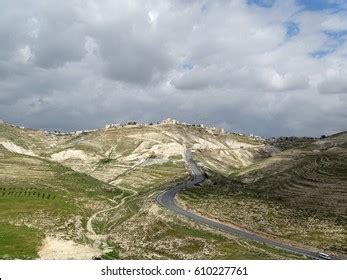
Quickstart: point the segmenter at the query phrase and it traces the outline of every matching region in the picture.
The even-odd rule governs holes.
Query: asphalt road
[[[187,149],[186,154],[186,161],[191,170],[193,178],[192,180],[170,188],[164,192],[158,195],[156,199],[158,203],[167,209],[191,219],[196,222],[206,225],[218,230],[235,235],[237,235],[243,238],[265,244],[274,247],[288,251],[294,253],[316,259],[321,259],[319,256],[319,252],[305,249],[282,243],[278,241],[275,241],[245,230],[227,225],[196,214],[189,211],[181,207],[176,204],[174,199],[176,194],[181,190],[193,187],[196,184],[203,182],[205,178],[193,160],[191,151]],[[337,257],[331,256],[332,259],[338,259]]]

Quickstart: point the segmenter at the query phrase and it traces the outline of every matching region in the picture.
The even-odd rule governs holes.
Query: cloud
[[[0,5],[0,118],[30,127],[67,130],[101,126],[112,121],[118,122],[131,120],[154,121],[169,117],[191,122],[201,122],[216,126],[223,125],[228,129],[264,135],[318,135],[346,129],[346,89],[347,59],[345,33],[346,25],[346,12],[340,9],[344,3],[335,1],[327,5],[317,2],[314,7],[306,1],[249,1],[245,0],[225,1],[182,0],[160,1],[155,0],[133,1],[91,0],[67,2],[4,0]]]
[[[179,77],[173,79],[171,83],[174,87],[180,90],[201,90],[206,88],[217,89],[228,89],[230,88],[247,90],[252,91],[258,90],[265,91],[290,91],[308,88],[309,82],[308,78],[299,74],[291,73],[286,73],[282,74],[272,68],[265,68],[259,69],[255,67],[246,67],[238,68],[230,64],[228,67],[222,68],[215,66],[211,66],[204,68],[195,67],[191,71],[187,71]]]
[[[116,34],[103,36],[102,38],[95,38],[100,48],[100,53],[104,63],[104,73],[106,77],[117,81],[121,81],[138,84],[146,84],[164,75],[169,69],[171,62],[170,56],[161,49],[158,49],[156,44],[149,38],[142,38],[141,33],[134,32],[130,31],[122,35]]]
[[[337,78],[334,78],[326,80],[319,85],[319,92],[323,94],[347,94],[347,83],[345,79],[345,76],[344,78],[340,77],[335,77]]]
[[[304,89],[308,88],[309,84],[309,80],[304,76],[293,73],[280,74],[276,72],[267,74],[271,77],[269,81],[269,85],[271,89],[281,91],[288,91]]]
[[[347,68],[344,68],[340,67],[340,70],[337,66],[336,68],[332,68],[327,70],[324,78],[318,85],[318,89],[321,94],[347,94],[347,79],[346,81],[347,73]]]
[[[347,29],[347,15],[346,11],[341,13],[329,15],[329,17],[325,20],[323,21],[321,25],[324,30],[329,31],[336,31],[334,32],[342,31],[346,31]]]

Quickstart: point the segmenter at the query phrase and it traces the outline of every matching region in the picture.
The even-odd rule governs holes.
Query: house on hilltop
[[[161,124],[178,124],[180,123],[176,120],[169,118],[167,119],[162,121]]]

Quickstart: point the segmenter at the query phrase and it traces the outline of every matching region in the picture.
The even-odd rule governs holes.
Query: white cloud
[[[17,52],[17,54],[15,60],[21,63],[25,64],[29,62],[29,61],[33,56],[31,49],[29,45],[25,45],[24,47],[20,48]]]
[[[318,85],[318,89],[320,93],[325,94],[347,94],[347,67],[343,67],[339,66],[341,67],[332,68],[328,69],[325,74],[323,79],[322,80]]]
[[[153,121],[170,116],[193,122],[206,122],[213,125],[224,124],[227,128],[262,134],[321,134],[345,129],[347,100],[342,93],[346,93],[347,60],[346,43],[333,41],[323,31],[339,32],[346,29],[346,13],[342,11],[333,14],[328,11],[301,11],[294,0],[275,2],[272,8],[264,8],[254,5],[248,5],[246,0],[223,1],[183,0],[160,1],[156,0],[132,1],[90,0],[69,2],[43,1],[29,1],[24,5],[8,0],[0,4],[0,118],[16,122],[25,122],[26,126],[69,129],[78,127],[99,126],[110,121],[135,119]],[[295,22],[299,28],[297,34],[288,40],[286,22]],[[318,59],[311,54],[328,50],[329,54]]]
[[[274,89],[274,90],[283,91],[287,91],[305,89],[309,86],[309,83],[308,78],[302,75],[297,75],[293,73],[280,74],[276,72],[272,73],[274,74],[269,74],[271,78],[270,83],[270,87]]]
[[[321,25],[324,30],[331,31],[346,31],[347,29],[347,13],[345,12],[344,12],[340,14],[332,14],[328,16],[326,20],[323,21]]]
[[[37,18],[36,17],[32,17],[28,20],[29,36],[35,39],[38,38],[40,30],[40,24]]]
[[[158,17],[158,13],[155,11],[149,11],[148,14],[149,19],[151,23],[155,23],[155,21],[156,21]]]

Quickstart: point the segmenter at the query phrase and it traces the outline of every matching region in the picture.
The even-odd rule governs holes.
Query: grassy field
[[[37,252],[45,235],[63,235],[67,238],[76,239],[85,242],[84,234],[78,235],[77,232],[84,232],[83,224],[89,216],[97,210],[108,206],[110,198],[122,192],[116,188],[83,174],[79,174],[66,167],[45,160],[8,152],[1,148],[0,153],[0,237],[0,258],[37,258]],[[76,219],[78,219],[81,225],[77,224]]]
[[[43,236],[42,232],[36,229],[25,226],[18,226],[7,223],[0,222],[0,249],[1,247],[0,255],[0,259],[33,259],[38,257],[37,250],[41,244]]]
[[[192,226],[182,226],[182,222],[178,223],[171,222],[166,224],[162,222],[153,227],[151,234],[148,234],[148,240],[151,243],[157,244],[174,241],[172,245],[170,245],[176,249],[171,248],[168,250],[162,246],[152,246],[152,250],[157,253],[163,254],[167,254],[169,258],[173,258],[174,259],[181,255],[189,259],[275,259],[290,258],[295,259],[300,257],[253,242],[249,242],[235,237],[226,236],[205,229]]]

